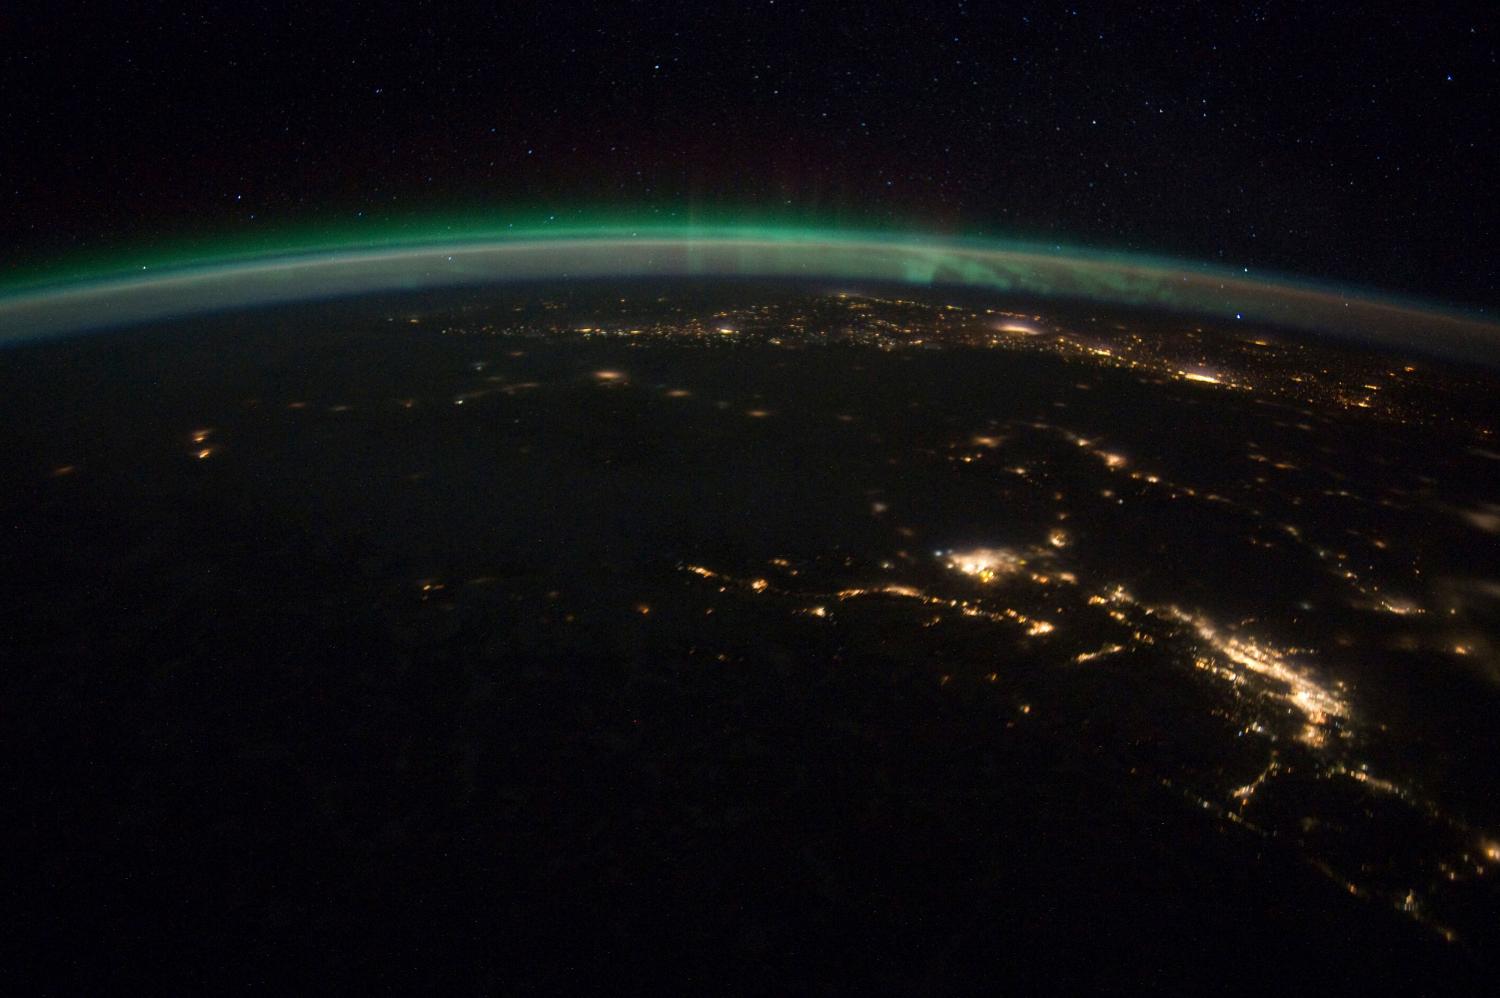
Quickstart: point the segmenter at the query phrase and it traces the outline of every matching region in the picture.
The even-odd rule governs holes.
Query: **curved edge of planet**
[[[173,266],[132,276],[87,280],[0,295],[0,345],[234,309],[383,293],[534,280],[607,278],[690,277],[862,281],[981,290],[1168,310],[1284,327],[1493,364],[1500,346],[1500,323],[1431,306],[1283,278],[1262,278],[1160,258],[926,239],[824,234],[793,236],[731,230],[712,234],[591,234],[456,241],[380,248],[360,247]]]

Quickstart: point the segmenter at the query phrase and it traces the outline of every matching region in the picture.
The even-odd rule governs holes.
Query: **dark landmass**
[[[714,284],[493,290],[270,310],[8,350],[0,382],[4,719],[0,726],[10,800],[11,987],[49,993],[118,987],[488,991],[562,988],[919,991],[1102,988],[1481,991],[1496,965],[1500,807],[1487,788],[1499,750],[1496,627],[1500,620],[1500,467],[1495,374],[1234,325],[892,292]]]

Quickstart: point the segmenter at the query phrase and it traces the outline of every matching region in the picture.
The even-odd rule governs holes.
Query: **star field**
[[[568,215],[598,205],[625,206],[667,222],[722,211],[995,235],[1154,252],[1377,286],[1453,304],[1493,307],[1500,225],[1486,193],[1495,186],[1496,37],[1481,8],[1348,10],[1294,4],[1176,5],[816,5],[770,0],[740,5],[644,4],[375,5],[352,11],[274,4],[210,4],[146,17],[96,4],[60,4],[7,14],[0,63],[0,234],[21,262],[137,245],[185,233],[237,233],[287,225],[399,220],[428,212],[519,207]]]

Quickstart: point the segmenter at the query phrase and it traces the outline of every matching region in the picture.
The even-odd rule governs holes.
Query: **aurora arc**
[[[356,242],[240,257],[207,255],[148,266],[135,273],[77,278],[0,293],[0,345],[226,310],[387,292],[418,291],[502,282],[574,278],[733,277],[893,283],[961,288],[1163,309],[1342,335],[1494,362],[1500,341],[1500,325],[1486,318],[1368,292],[1280,277],[1253,278],[1241,272],[1150,256],[1065,249],[1041,245],[805,229],[675,227],[548,229],[456,236],[447,232],[406,237],[379,245]]]

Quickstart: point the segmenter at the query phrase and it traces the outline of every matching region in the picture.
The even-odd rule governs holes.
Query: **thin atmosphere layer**
[[[240,308],[340,297],[517,281],[579,278],[708,277],[883,282],[985,290],[1167,310],[1360,338],[1374,343],[1494,363],[1500,353],[1500,325],[1484,316],[1460,313],[1390,297],[1280,277],[1254,278],[1246,273],[1149,256],[1104,253],[1020,243],[999,243],[880,234],[744,228],[624,228],[523,231],[444,239],[415,235],[376,246],[358,243],[269,253],[248,258],[203,256],[147,265],[125,276],[82,277],[0,294],[0,345]]]

